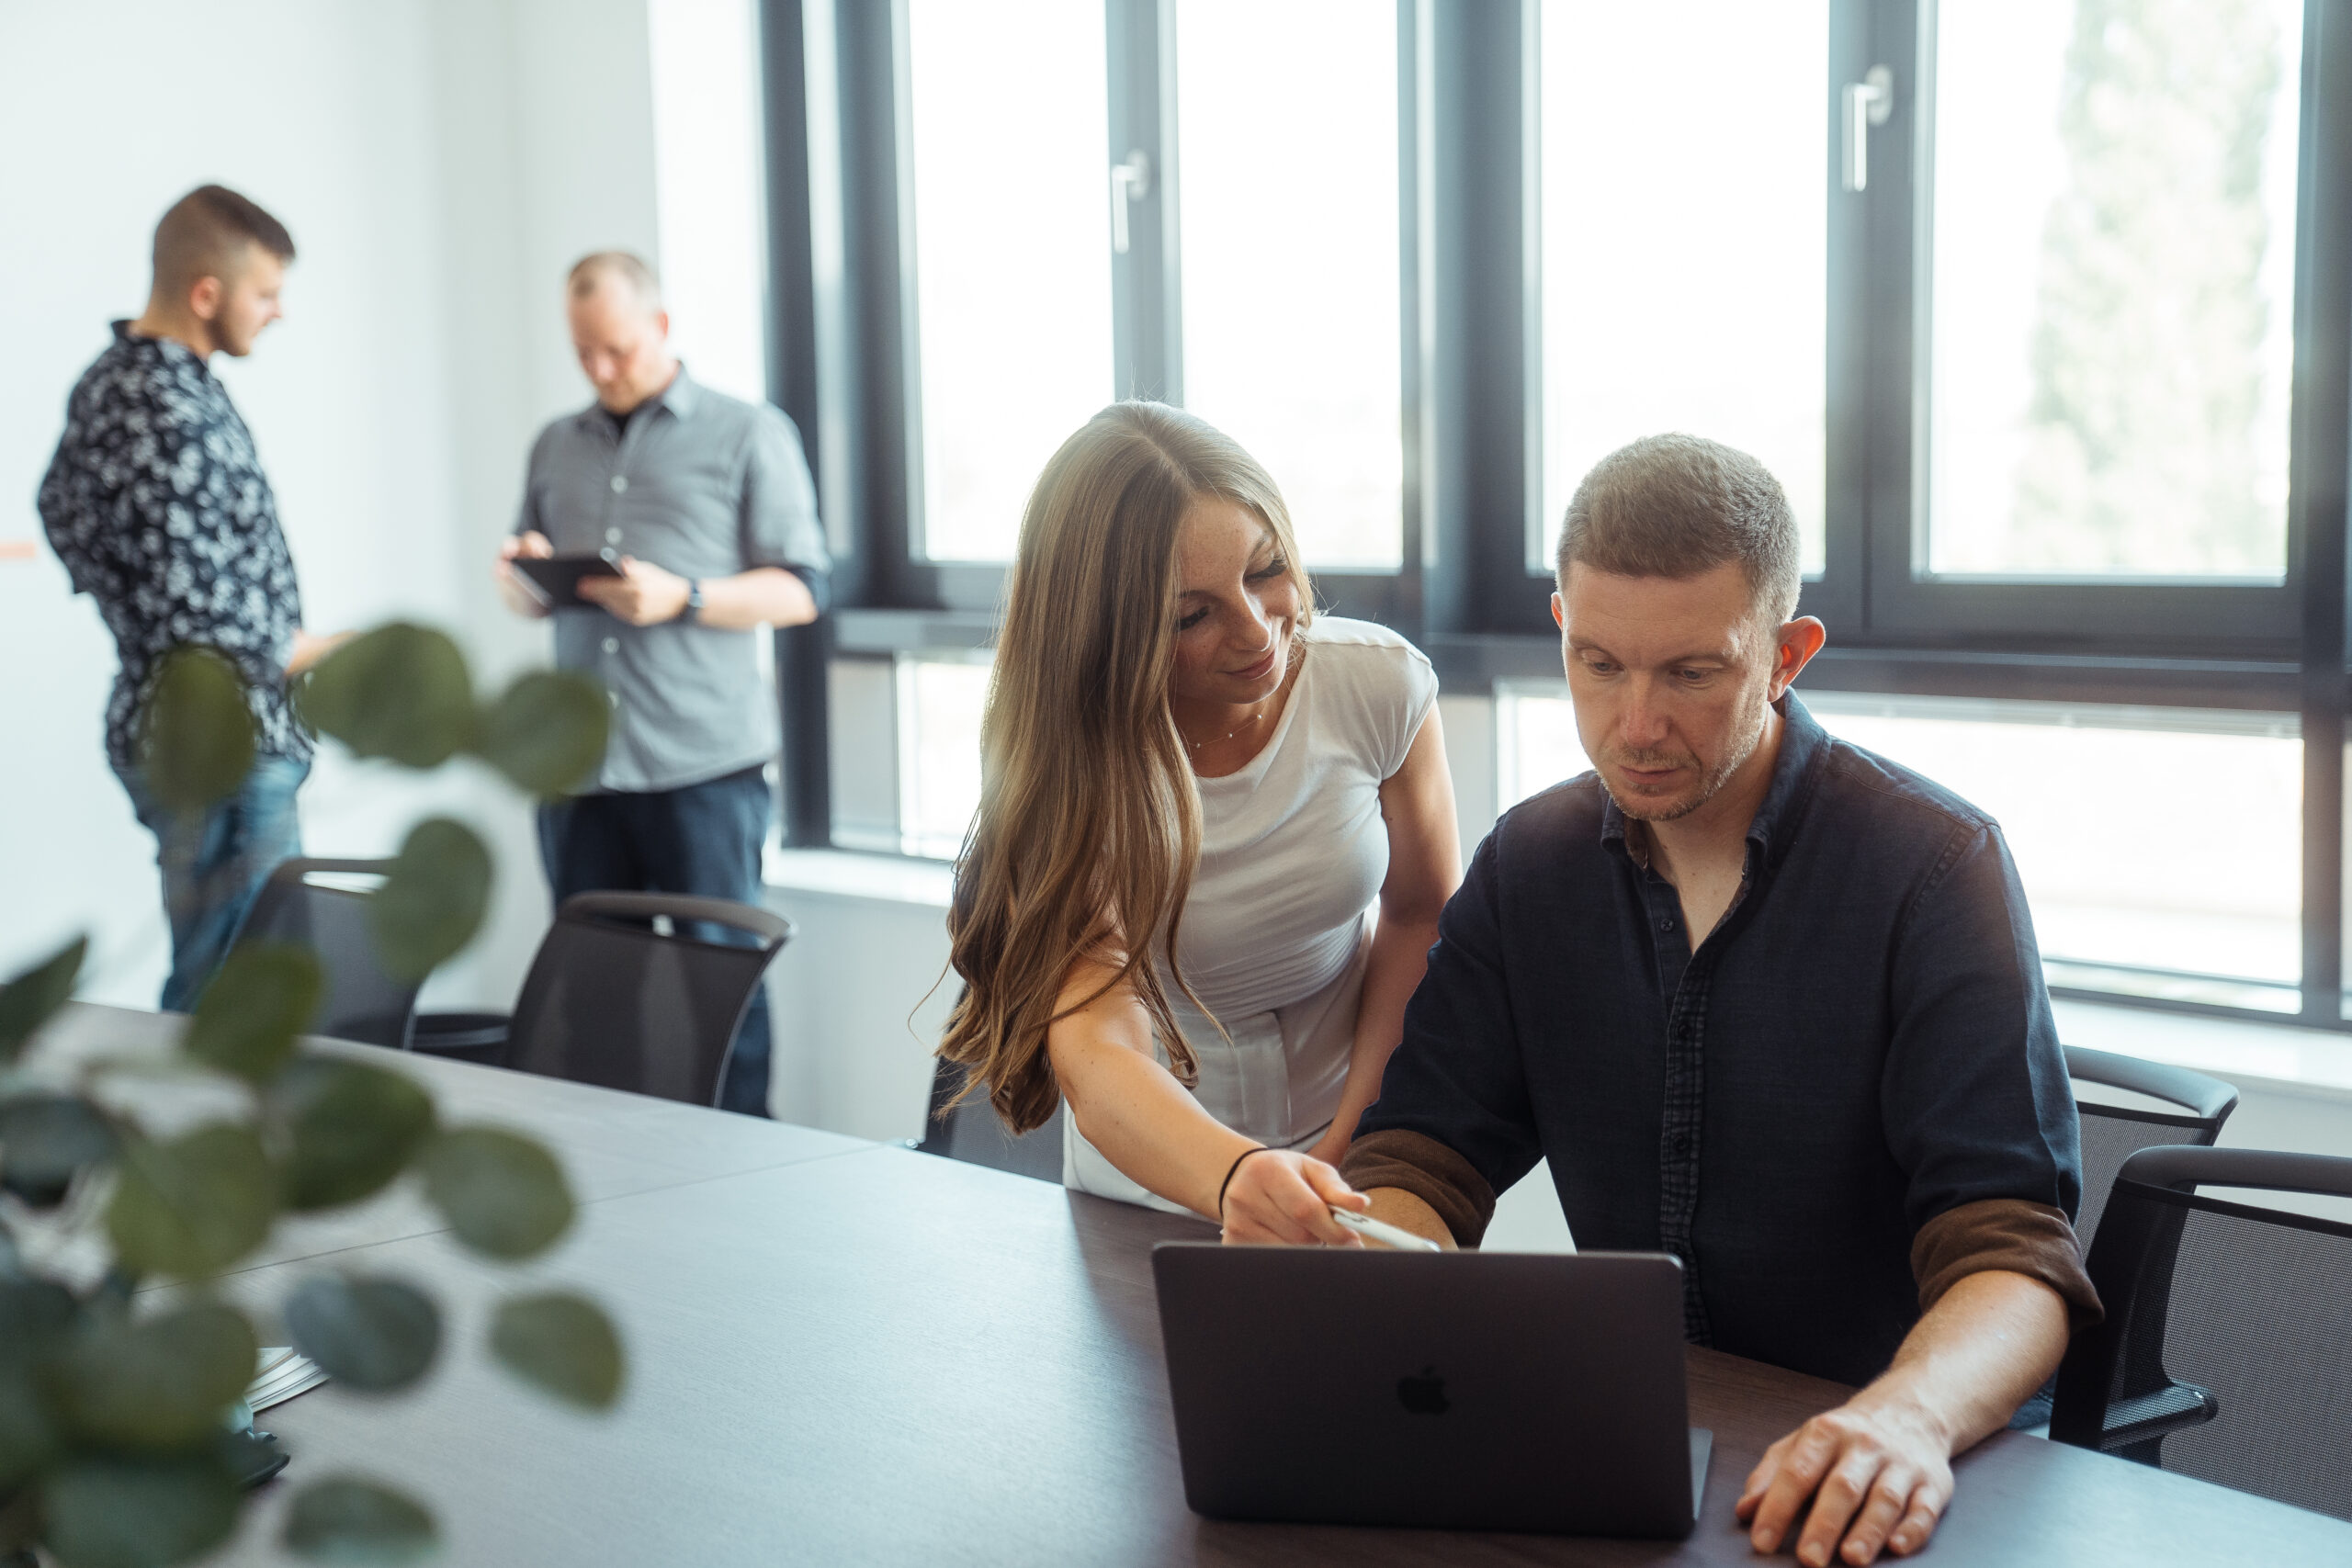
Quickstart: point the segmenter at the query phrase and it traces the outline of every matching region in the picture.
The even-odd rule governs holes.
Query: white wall
[[[32,498],[58,433],[67,389],[106,341],[107,322],[141,308],[151,228],[165,205],[196,184],[218,181],[247,193],[288,224],[300,253],[286,294],[287,315],[246,361],[215,361],[254,434],[276,491],[313,629],[364,626],[398,615],[434,622],[458,634],[487,679],[544,654],[543,632],[507,619],[486,583],[483,562],[511,519],[528,438],[543,420],[586,399],[561,328],[559,285],[569,261],[593,247],[656,248],[645,0],[214,0],[50,6],[11,1],[0,14],[0,204],[20,219],[0,230],[0,299],[16,360],[0,384],[0,539],[38,535]],[[152,1006],[167,957],[152,854],[102,757],[100,716],[116,665],[109,638],[44,547],[35,562],[0,562],[0,972],[85,929],[96,939],[85,996]],[[385,852],[428,802],[469,817],[491,834],[502,871],[492,931],[433,987],[439,1002],[507,1003],[546,916],[525,807],[478,773],[417,782],[337,758],[329,745],[303,798],[306,846],[314,853]]]

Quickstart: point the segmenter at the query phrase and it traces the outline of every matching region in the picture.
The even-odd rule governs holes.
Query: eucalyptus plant
[[[73,995],[86,949],[79,939],[0,987],[0,1563],[38,1547],[67,1568],[150,1568],[198,1557],[233,1531],[242,1496],[228,1458],[229,1420],[257,1369],[254,1320],[211,1287],[265,1244],[279,1218],[357,1205],[413,1180],[465,1248],[506,1263],[536,1257],[565,1235],[576,1208],[560,1164],[539,1143],[508,1129],[443,1122],[426,1090],[394,1067],[304,1045],[324,978],[308,949],[241,942],[204,994],[169,1055],[44,1051],[42,1027]],[[296,688],[298,711],[356,754],[426,771],[469,752],[531,794],[549,796],[579,785],[602,758],[609,709],[595,683],[568,673],[528,672],[484,705],[453,641],[431,628],[393,623],[345,644]],[[378,1273],[319,1271],[274,1307],[291,1343],[347,1388],[379,1394],[412,1387],[435,1364],[444,1337],[440,1309],[417,1285]],[[254,758],[254,724],[233,667],[212,651],[188,648],[165,660],[145,702],[141,730],[149,787],[172,809],[199,812],[238,788]],[[468,944],[483,919],[492,872],[488,849],[463,823],[437,817],[414,825],[369,908],[370,931],[386,971],[416,981]],[[593,1410],[611,1405],[625,1377],[620,1337],[601,1308],[571,1292],[517,1291],[496,1306],[488,1346],[497,1363],[549,1396]],[[297,1476],[282,1543],[317,1560],[404,1562],[434,1551],[438,1532],[424,1505],[362,1475]]]

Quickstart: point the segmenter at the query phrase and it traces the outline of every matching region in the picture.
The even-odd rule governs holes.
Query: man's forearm
[[[786,626],[805,624],[817,618],[817,605],[808,587],[797,574],[783,568],[766,566],[729,577],[701,580],[704,602],[699,623],[719,629],[747,629],[762,625]]]
[[[1985,1270],[1959,1280],[1907,1335],[1888,1371],[1857,1395],[1854,1403],[1899,1400],[1929,1414],[1945,1434],[1951,1453],[1959,1454],[2005,1426],[2020,1404],[2044,1384],[2063,1359],[2070,1337],[2066,1304],[2058,1292],[2037,1279],[2005,1270]]]
[[[1457,1244],[1450,1230],[1435,1210],[1417,1195],[1398,1188],[1377,1188],[1367,1190],[1371,1216],[1434,1242],[1447,1250],[1455,1250]]]
[[[1815,1416],[1772,1445],[1748,1477],[1735,1508],[1758,1551],[1774,1552],[1795,1533],[1797,1560],[1807,1568],[1825,1568],[1833,1559],[1858,1566],[1874,1562],[1883,1549],[1905,1556],[1926,1545],[1953,1492],[1951,1459],[1998,1429],[2058,1366],[2070,1332],[2064,1299],[2048,1284],[2025,1274],[1993,1269],[1962,1276],[1907,1335],[1890,1369],[1844,1404]]]

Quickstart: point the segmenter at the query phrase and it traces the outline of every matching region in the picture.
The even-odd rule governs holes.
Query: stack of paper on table
[[[257,1358],[257,1373],[246,1394],[245,1403],[255,1413],[292,1398],[327,1381],[327,1375],[316,1363],[288,1348],[262,1348]]]

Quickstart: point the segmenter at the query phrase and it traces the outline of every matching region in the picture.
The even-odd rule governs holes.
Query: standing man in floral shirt
[[[267,325],[280,317],[279,291],[296,248],[283,225],[249,199],[216,185],[193,190],[164,213],[154,234],[152,297],[138,320],[113,322],[114,340],[80,378],[69,398],[67,424],[38,496],[47,535],[77,591],[89,593],[116,641],[121,667],[105,716],[107,755],[141,822],[155,834],[174,955],[161,1006],[186,1011],[210,981],[262,884],[279,863],[300,852],[295,795],[309,769],[311,743],[289,710],[286,683],[333,646],[303,632],[296,576],[252,436],[208,363],[216,352],[243,357]],[[235,794],[199,813],[176,813],[158,803],[142,783],[138,711],[164,656],[181,647],[205,647],[230,660],[243,679],[256,728],[256,759]]]

